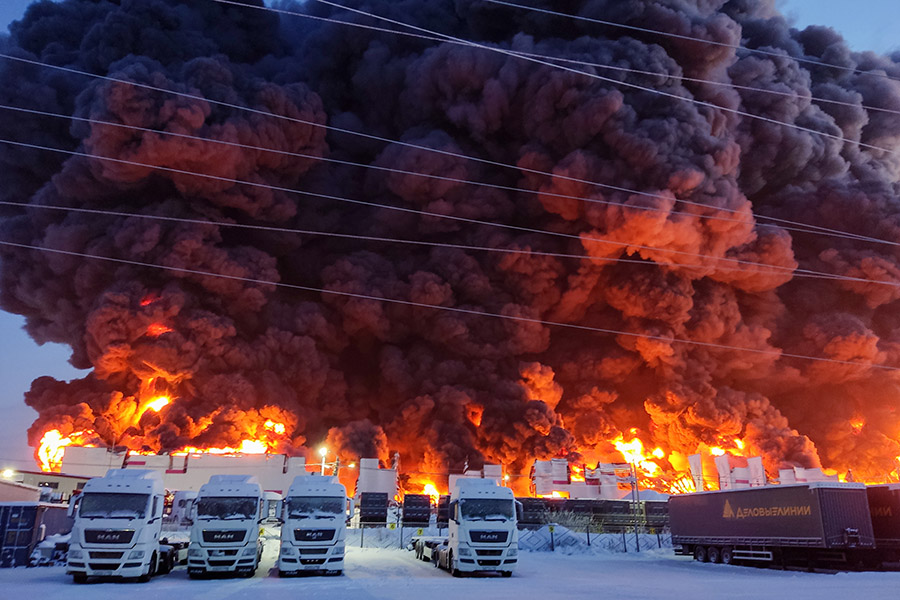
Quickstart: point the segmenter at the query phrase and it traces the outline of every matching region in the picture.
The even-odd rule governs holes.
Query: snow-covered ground
[[[427,563],[415,560],[412,551],[348,547],[344,575],[337,577],[309,576],[281,580],[273,567],[278,546],[275,540],[267,544],[262,566],[252,579],[189,580],[184,567],[146,583],[102,582],[76,586],[60,567],[0,569],[0,599],[132,600],[283,600],[287,598],[313,598],[317,600],[407,600],[412,599],[519,600],[564,598],[655,599],[675,600],[787,598],[794,600],[819,600],[855,598],[878,599],[896,597],[900,584],[900,572],[841,573],[834,575],[695,563],[688,558],[674,556],[670,549],[624,554],[565,555],[561,553],[521,552],[519,568],[510,579],[488,576],[457,579]]]

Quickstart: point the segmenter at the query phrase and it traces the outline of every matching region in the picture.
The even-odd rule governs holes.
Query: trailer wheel
[[[721,562],[728,565],[733,564],[734,560],[732,547],[727,547],[722,548],[721,555]]]
[[[715,546],[711,546],[707,548],[707,556],[708,562],[713,563],[719,563],[721,559],[721,554],[719,548]]]
[[[695,561],[702,562],[707,562],[708,558],[707,555],[706,550],[702,545],[698,545],[694,547],[693,557]]]
[[[86,573],[81,573],[77,572],[72,574],[73,578],[73,582],[77,584],[83,584],[87,583],[88,579]]]

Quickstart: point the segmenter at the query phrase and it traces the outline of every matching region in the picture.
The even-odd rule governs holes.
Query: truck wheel
[[[454,558],[451,550],[448,559],[448,569],[450,570],[453,577],[460,577],[462,573],[456,566],[454,562]]]
[[[707,556],[706,549],[702,546],[698,545],[694,547],[693,557],[695,561],[702,562],[707,562],[708,558]]]
[[[77,584],[83,584],[87,583],[88,579],[87,575],[84,573],[73,573],[73,582]]]
[[[733,564],[734,559],[733,552],[732,548],[726,546],[722,549],[721,554],[721,562],[728,565]]]
[[[146,583],[156,574],[157,570],[157,564],[158,558],[156,553],[154,552],[151,557],[149,566],[148,567],[148,572],[138,577],[138,581],[142,583]]]
[[[715,546],[711,546],[707,548],[707,558],[710,563],[719,563],[721,559],[721,556],[719,548]]]

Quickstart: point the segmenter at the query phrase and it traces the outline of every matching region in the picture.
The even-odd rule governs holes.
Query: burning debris
[[[874,480],[897,474],[900,418],[896,412],[900,361],[900,222],[897,215],[900,65],[890,58],[851,52],[835,32],[824,28],[791,29],[769,0],[696,1],[592,0],[567,4],[570,13],[700,38],[719,45],[555,17],[478,0],[364,3],[364,9],[498,48],[594,63],[603,80],[474,48],[262,11],[262,0],[245,0],[246,8],[207,1],[105,2],[66,0],[34,5],[2,44],[8,55],[67,68],[68,72],[0,58],[3,104],[91,119],[76,121],[19,113],[0,120],[0,138],[86,153],[74,156],[0,144],[1,202],[0,224],[0,241],[113,258],[117,263],[0,245],[0,307],[24,316],[33,339],[70,345],[73,365],[93,371],[77,382],[36,379],[25,401],[39,413],[28,435],[44,468],[54,467],[65,444],[92,444],[143,452],[282,452],[299,456],[326,438],[343,462],[400,452],[405,470],[426,473],[460,472],[465,464],[500,463],[507,474],[526,475],[534,461],[562,457],[575,465],[632,461],[646,479],[684,487],[689,454],[762,455],[766,469],[827,467]],[[354,22],[365,19],[322,4],[283,2],[285,10]],[[433,247],[373,242],[353,235],[426,241]],[[399,207],[405,211],[325,200],[316,193]],[[545,325],[541,320],[622,332],[618,335]],[[855,280],[806,277],[809,271],[824,271]],[[517,251],[504,253],[465,249],[461,245]],[[46,210],[49,205],[100,212]]]

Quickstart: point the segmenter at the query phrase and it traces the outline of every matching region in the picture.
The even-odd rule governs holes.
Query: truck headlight
[[[202,549],[194,547],[189,547],[188,554],[189,557],[202,557],[203,553]]]
[[[336,556],[341,555],[343,555],[345,549],[343,544],[340,545],[336,546],[335,546],[333,554]]]
[[[257,548],[254,546],[248,546],[243,549],[242,554],[244,556],[248,556],[253,555],[257,553]]]
[[[472,552],[471,548],[464,546],[459,546],[458,550],[459,556],[472,556]]]
[[[513,546],[511,547],[510,547],[507,553],[508,558],[509,557],[513,557],[517,556],[518,552],[518,551],[517,547]]]
[[[128,558],[129,560],[134,559],[141,559],[144,557],[145,551],[143,550],[134,550],[129,553]]]
[[[292,546],[288,544],[286,544],[281,546],[281,554],[284,555],[292,555],[296,554],[296,549]]]
[[[83,551],[79,550],[72,549],[68,551],[68,557],[70,558],[77,559],[81,559],[85,556],[84,555]]]

